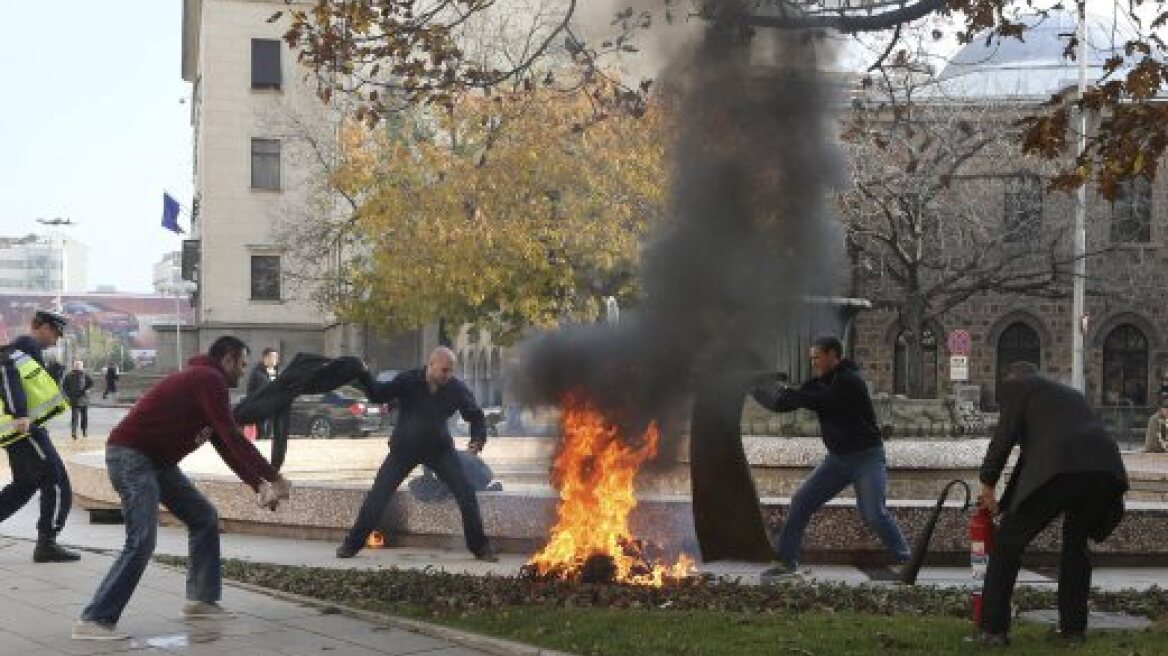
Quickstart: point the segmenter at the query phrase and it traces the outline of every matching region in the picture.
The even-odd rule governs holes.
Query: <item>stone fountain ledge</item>
[[[386,453],[382,440],[327,441],[299,440],[290,445],[287,471],[295,484],[292,500],[275,513],[256,507],[253,493],[230,473],[209,446],[191,455],[183,468],[219,509],[225,530],[295,537],[337,540],[352,523],[377,465]],[[554,516],[556,496],[545,484],[533,484],[478,494],[486,529],[500,550],[530,553],[542,544]],[[870,532],[861,525],[852,501],[840,498],[815,517],[807,537],[807,562],[873,562],[887,557]],[[454,502],[422,503],[405,494],[396,494],[380,523],[394,544],[462,549],[461,522]],[[1168,563],[1168,542],[1160,537],[1168,534],[1168,504],[1131,501],[1128,515],[1113,538],[1097,548],[1106,562],[1143,564]],[[635,535],[666,544],[681,545],[694,553],[692,515],[687,486],[680,491],[669,485],[667,493],[641,489],[631,523]],[[970,462],[980,462],[985,440],[961,450],[951,441],[942,449],[930,444],[889,444],[889,458],[895,470],[897,460],[918,469],[926,458],[934,455],[942,465],[928,480],[935,488],[954,475],[946,463],[968,474]],[[67,460],[78,505],[88,509],[116,508],[118,499],[108,480],[102,451],[74,455]],[[965,514],[954,508],[944,512],[933,541],[934,562],[969,562]],[[889,508],[912,543],[931,514],[934,495],[892,499]],[[760,503],[771,530],[780,525],[788,505],[787,495],[763,493]],[[805,458],[808,465],[816,460],[816,440],[785,440],[784,457]],[[1147,458],[1142,454],[1127,454],[1159,480],[1168,482],[1168,456]],[[1040,536],[1032,551],[1047,560],[1058,550],[1058,533],[1052,528]],[[515,453],[526,448],[532,459],[551,457],[550,440],[540,447],[530,441],[525,447],[507,450],[511,462],[520,462]],[[807,465],[789,465],[796,484],[806,472]],[[748,438],[748,455],[756,456],[757,440]],[[509,442],[502,438],[493,444],[501,450]],[[654,477],[668,479],[676,473],[667,471]],[[761,471],[784,469],[786,464]]]

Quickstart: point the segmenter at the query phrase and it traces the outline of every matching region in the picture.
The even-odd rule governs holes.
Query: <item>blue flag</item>
[[[183,234],[184,232],[178,223],[178,216],[180,209],[179,203],[167,193],[164,192],[164,205],[161,226],[178,234]]]

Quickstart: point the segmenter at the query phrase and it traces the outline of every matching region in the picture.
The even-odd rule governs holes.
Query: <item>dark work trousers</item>
[[[0,491],[0,522],[4,521],[26,504],[36,492],[40,492],[40,515],[37,525],[38,533],[55,535],[64,525],[71,508],[72,498],[71,486],[64,466],[46,431],[39,427],[33,429],[29,438],[18,441],[6,447],[12,474],[12,481]]]
[[[1115,477],[1103,472],[1076,472],[1057,475],[1023,501],[1016,510],[1004,514],[995,535],[995,541],[987,568],[983,590],[982,630],[996,635],[1009,632],[1011,616],[1011,600],[1023,552],[1033,538],[1059,516],[1063,515],[1062,536],[1057,593],[1060,631],[1065,635],[1081,635],[1086,630],[1092,566],[1087,542],[1089,531],[1099,523],[1118,494]]]
[[[393,448],[377,472],[372,488],[363,501],[356,522],[342,544],[347,551],[356,552],[364,546],[369,535],[376,527],[388,504],[392,495],[412,470],[420,464],[430,467],[441,481],[447,485],[453,493],[461,514],[465,539],[469,550],[477,555],[483,552],[488,545],[475,492],[469,483],[453,447],[443,447],[433,450]]]
[[[88,418],[88,405],[76,405],[70,404],[71,414],[71,433],[73,438],[77,437],[79,429],[83,436],[87,436]]]
[[[290,407],[277,412],[264,422],[262,427],[267,437],[271,438],[271,456],[270,463],[275,470],[279,472],[285,459],[288,444]]]

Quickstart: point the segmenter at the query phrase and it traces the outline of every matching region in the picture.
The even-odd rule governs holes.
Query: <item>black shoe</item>
[[[43,539],[39,540],[34,550],[33,559],[34,563],[73,562],[80,560],[81,556],[77,553],[64,548],[57,544],[54,539]]]
[[[357,554],[359,550],[355,549],[351,549],[344,545],[338,546],[335,553],[337,558],[342,559],[348,559],[353,557]]]
[[[498,556],[492,547],[488,545],[474,555],[476,559],[485,562],[494,563],[499,561]]]

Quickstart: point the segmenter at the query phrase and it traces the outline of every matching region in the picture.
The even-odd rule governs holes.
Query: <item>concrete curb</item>
[[[223,579],[228,585],[252,592],[325,610],[339,611],[341,614],[365,621],[448,641],[469,648],[487,652],[501,656],[576,656],[567,652],[557,651],[435,624],[357,608],[229,579]],[[172,567],[161,563],[155,563],[167,567]]]

